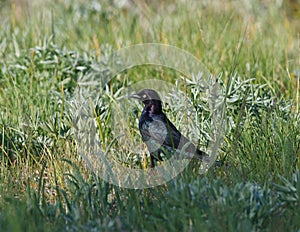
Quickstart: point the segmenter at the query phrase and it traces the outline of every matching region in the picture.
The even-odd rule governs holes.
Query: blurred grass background
[[[195,230],[212,231],[288,231],[298,231],[300,227],[300,177],[299,170],[300,138],[299,113],[300,47],[300,2],[295,0],[283,1],[260,0],[248,1],[199,1],[103,0],[8,1],[2,0],[0,4],[0,166],[0,231],[45,231],[60,230],[81,231],[102,230],[191,231]],[[229,169],[221,168],[200,176],[195,171],[195,166],[191,165],[175,179],[160,187],[142,190],[122,189],[104,182],[89,171],[77,153],[72,126],[73,112],[69,106],[79,80],[83,79],[93,72],[94,66],[100,63],[106,69],[105,61],[111,52],[122,47],[147,42],[163,43],[179,47],[193,54],[205,64],[214,76],[219,76],[227,98],[228,124],[219,158],[228,162]],[[139,67],[121,74],[103,87],[97,107],[102,130],[100,136],[106,148],[116,136],[111,131],[111,101],[118,98],[118,90],[150,76],[174,83],[180,79],[177,73],[167,69]],[[138,157],[131,157],[127,150],[116,144],[109,153],[127,158],[129,164],[140,165]],[[190,84],[190,96],[196,106],[202,107],[202,100],[196,97],[200,91],[197,85]],[[170,109],[167,114],[175,119],[177,114]]]

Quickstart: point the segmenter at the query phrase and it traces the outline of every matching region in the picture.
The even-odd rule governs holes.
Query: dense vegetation
[[[300,1],[170,1],[119,1],[97,0],[13,1],[0,1],[0,188],[0,231],[50,231],[54,230],[87,231],[109,230],[184,231],[198,230],[205,231],[300,231],[300,116],[299,112],[300,74]],[[79,84],[87,80],[96,73],[102,82],[97,89],[98,100],[95,104],[95,117],[102,148],[112,157],[126,161],[124,165],[145,168],[143,160],[121,144],[113,142],[116,136],[111,125],[113,120],[112,107],[126,88],[150,77],[178,85],[188,96],[201,119],[209,117],[209,113],[204,114],[205,104],[202,98],[197,76],[182,78],[181,74],[168,68],[141,66],[122,72],[112,79],[106,79],[109,68],[108,57],[116,50],[126,46],[151,42],[167,44],[184,49],[197,57],[220,82],[226,106],[226,130],[218,158],[227,164],[222,167],[208,170],[207,174],[201,175],[197,171],[197,162],[193,162],[174,179],[160,186],[138,190],[122,188],[105,182],[89,169],[79,154],[74,136],[73,123],[76,112],[74,96]],[[166,105],[168,116],[176,123],[180,107]],[[131,124],[133,141],[138,140],[137,121]],[[200,142],[204,147],[207,136],[201,130]],[[132,119],[136,118],[140,109],[133,106]]]

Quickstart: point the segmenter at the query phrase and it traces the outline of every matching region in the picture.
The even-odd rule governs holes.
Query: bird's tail
[[[194,146],[194,144],[189,141],[183,146],[182,150],[184,150],[184,157],[190,159],[197,159],[206,164],[210,164],[212,161],[212,157],[211,157],[205,152],[198,149]],[[216,167],[220,167],[223,166],[224,162],[225,161],[219,161],[217,160],[214,162]],[[226,165],[227,167],[227,164]]]
[[[201,162],[202,161],[206,163],[209,163],[211,159],[210,158],[208,154],[198,149],[196,151],[197,160],[198,158]]]
[[[197,157],[199,160],[204,162],[208,164],[209,163],[211,162],[211,157],[206,153],[198,149],[197,148],[196,153]],[[217,160],[214,162],[216,167],[220,167],[223,166],[224,162]]]

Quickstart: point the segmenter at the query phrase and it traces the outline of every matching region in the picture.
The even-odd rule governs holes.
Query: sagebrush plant
[[[0,231],[51,231],[55,230],[88,231],[161,230],[248,231],[288,230],[295,231],[300,229],[299,199],[300,188],[299,68],[299,6],[291,1],[277,1],[273,4],[263,1],[203,2],[165,1],[158,3],[142,1],[129,1],[126,6],[117,1],[58,1],[52,2],[46,1],[18,2],[2,1],[0,11],[0,220]],[[197,127],[181,128],[200,148],[205,148],[209,139],[210,123],[209,105],[202,87],[200,71],[189,78],[169,68],[142,66],[127,70],[110,79],[109,58],[113,51],[122,47],[143,42],[156,42],[174,45],[186,50],[200,59],[211,71],[213,80],[217,79],[221,87],[221,95],[226,107],[226,127],[224,139],[218,158],[226,163],[223,167],[210,169],[205,175],[199,175],[197,162],[191,162],[187,168],[170,182],[158,187],[140,190],[125,189],[109,184],[90,171],[83,159],[79,156],[73,130],[77,107],[75,99],[78,92],[83,97],[90,95],[97,96],[96,102],[91,102],[98,134],[103,149],[117,161],[133,168],[144,168],[143,158],[131,151],[123,144],[113,142],[118,135],[113,133],[112,125],[114,105],[119,103],[128,87],[148,78],[159,79],[172,83],[177,87],[178,95],[166,95],[164,107],[168,116],[177,126],[186,120],[184,109],[187,100],[191,106],[191,110],[199,122]],[[133,129],[128,133],[133,141],[139,141],[137,118],[142,106],[130,102],[128,121],[121,122]],[[80,92],[80,86],[88,82],[98,85],[89,92]],[[186,98],[176,98],[180,93]]]

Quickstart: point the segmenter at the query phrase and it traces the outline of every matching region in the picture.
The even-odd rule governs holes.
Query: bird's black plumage
[[[179,132],[176,127],[172,124],[163,112],[162,107],[162,103],[160,98],[157,92],[151,89],[144,89],[139,92],[129,96],[135,98],[143,102],[144,108],[141,116],[139,120],[139,129],[143,140],[146,144],[151,156],[151,167],[155,167],[155,162],[162,159],[161,155],[162,153],[167,156],[171,154],[172,155],[178,155],[182,152],[187,158],[191,158],[195,157],[201,160],[206,157],[208,159],[208,155],[202,151],[196,148],[195,145]]]

